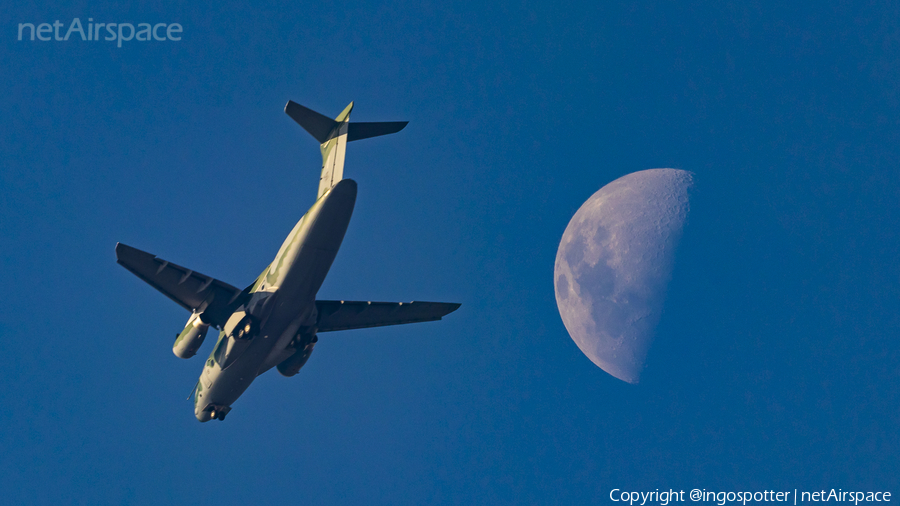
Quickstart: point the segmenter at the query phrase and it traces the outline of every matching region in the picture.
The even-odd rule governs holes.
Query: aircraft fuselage
[[[298,370],[308,357],[316,341],[316,296],[335,258],[344,236],[355,204],[357,185],[352,179],[342,179],[322,196],[298,222],[284,242],[270,266],[261,274],[252,288],[249,300],[235,311],[222,328],[216,345],[206,363],[200,377],[195,397],[195,416],[202,422],[225,417],[232,404],[249,386],[257,376],[277,365],[294,361],[293,367]]]
[[[322,159],[316,202],[292,229],[271,263],[250,286],[243,289],[122,243],[116,243],[116,262],[192,314],[172,346],[172,354],[184,360],[195,356],[211,328],[219,330],[218,340],[204,367],[194,391],[194,414],[202,422],[225,419],[233,404],[246,390],[256,377],[274,367],[284,376],[294,376],[306,364],[318,339],[318,333],[436,321],[459,308],[459,303],[414,301],[406,302],[382,302],[367,300],[316,300],[316,295],[332,265],[345,235],[355,205],[357,186],[354,181],[343,178],[346,146],[350,142],[397,133],[407,125],[406,121],[349,123],[352,101],[334,120],[292,101],[287,101],[285,113],[318,141]]]

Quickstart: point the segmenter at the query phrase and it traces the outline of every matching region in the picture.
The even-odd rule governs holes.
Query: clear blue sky
[[[0,238],[0,343],[0,502],[11,504],[597,504],[613,489],[698,488],[725,490],[850,488],[900,491],[896,467],[900,446],[900,204],[900,11],[894,6],[793,2],[780,6],[741,2],[655,2],[617,7],[596,1],[555,6],[550,2],[371,2],[363,1],[198,7],[172,2],[138,8],[111,2],[7,3],[0,7]],[[225,422],[197,423],[187,398],[203,359],[178,360],[170,349],[189,314],[114,263],[117,240],[243,287],[262,270],[315,197],[320,159],[317,144],[281,111],[288,98],[333,117],[353,99],[357,121],[410,120],[403,133],[349,145],[345,175],[359,183],[357,206],[341,251],[320,293],[320,298],[455,301],[464,305],[443,322],[323,335],[302,373],[290,379],[271,372],[255,381]],[[552,272],[558,241],[575,210],[600,187],[627,172],[670,166],[696,172],[697,188],[661,323],[639,386],[624,384],[595,367],[569,339],[555,306]],[[111,23],[180,23],[183,40],[160,42],[16,41],[18,23],[70,22],[73,17]]]

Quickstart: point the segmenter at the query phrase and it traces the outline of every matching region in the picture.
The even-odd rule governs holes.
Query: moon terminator
[[[674,254],[689,210],[688,193],[693,184],[693,173],[676,169],[650,169],[626,175],[606,185],[589,198],[577,211],[566,228],[559,246],[554,270],[556,301],[563,321],[571,337],[586,356],[600,368],[617,378],[630,383],[637,383],[661,313],[674,262]]]

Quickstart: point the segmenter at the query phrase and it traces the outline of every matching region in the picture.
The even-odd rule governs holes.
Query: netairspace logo
[[[143,23],[138,23],[136,28],[133,23],[94,23],[92,18],[88,18],[88,23],[84,27],[79,18],[74,18],[61,36],[61,30],[65,25],[58,20],[53,23],[41,23],[36,26],[32,23],[18,23],[18,41],[28,40],[35,41],[36,37],[40,41],[67,41],[77,36],[83,41],[99,41],[102,35],[104,41],[117,41],[117,47],[122,48],[122,41],[181,41],[182,26],[177,23],[159,23],[155,24]]]

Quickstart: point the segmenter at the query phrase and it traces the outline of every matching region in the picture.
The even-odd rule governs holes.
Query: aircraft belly
[[[196,411],[199,420],[207,406],[229,407],[249,386],[258,375],[272,367],[285,355],[285,350],[303,326],[315,326],[315,297],[335,258],[344,236],[355,204],[356,182],[346,179],[339,182],[315,204],[297,224],[282,246],[260,286],[261,291],[255,293],[255,301],[249,304],[248,311],[262,321],[260,330],[250,343],[239,347],[233,342],[227,343],[225,367],[221,369],[218,364],[208,366],[200,378],[204,386],[203,399],[198,399]],[[232,351],[236,353],[233,358],[227,355]]]
[[[203,400],[204,405],[211,404],[229,406],[239,398],[257,376],[274,366],[268,364],[274,357],[281,356],[303,323],[310,319],[315,322],[314,301],[304,304],[279,292],[276,302],[260,331],[243,351],[223,369],[218,366],[207,366],[201,376],[206,391]]]
[[[209,375],[212,381],[207,386],[204,404],[211,404],[229,406],[246,390],[257,376],[256,372],[267,354],[269,343],[274,343],[273,339],[265,340],[261,335],[256,337],[253,341],[260,341],[259,345],[254,342],[236,359],[225,368],[221,370],[218,366],[206,367],[211,371]]]
[[[302,287],[315,294],[325,277],[341,244],[349,223],[355,203],[356,193],[356,182],[348,179],[341,181],[316,203],[298,223],[275,258],[266,277],[266,285],[279,290],[287,289],[294,296],[301,296],[296,292]]]
[[[279,290],[283,298],[280,302],[284,304],[284,299],[289,299],[295,301],[307,301],[314,300],[315,296],[322,284],[336,256],[337,251],[325,250],[314,248],[302,248],[297,257],[287,273]]]
[[[261,374],[274,366],[292,353],[292,350],[286,351],[302,328],[314,326],[317,318],[314,294],[309,298],[303,298],[281,297],[272,314],[283,320],[290,322],[281,333],[278,341],[260,367],[258,374]]]

